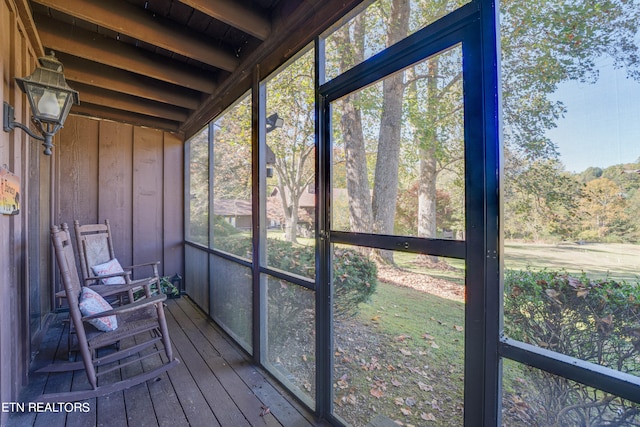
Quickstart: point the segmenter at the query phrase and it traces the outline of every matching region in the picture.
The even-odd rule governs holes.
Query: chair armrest
[[[148,266],[158,266],[160,263],[160,261],[153,261],[155,262],[150,262],[127,266],[126,269],[132,269],[137,267]]]
[[[110,285],[93,285],[89,287],[94,290],[104,297],[118,295],[116,294],[125,293],[133,289],[138,287],[150,285],[157,281],[153,278],[148,278],[144,279],[136,280],[126,284]]]
[[[125,270],[125,271],[117,273],[108,274],[108,275],[89,276],[84,280],[87,281],[95,281],[107,278],[116,277],[123,277],[126,281],[126,277],[131,275],[131,271],[129,270]]]
[[[137,264],[125,267],[124,270],[128,269],[132,270],[138,267],[149,267],[152,269],[153,273],[155,276],[159,276],[158,269],[159,264],[160,266],[160,261],[153,261],[155,262],[150,262]]]
[[[122,314],[138,310],[149,306],[158,304],[164,302],[166,299],[166,295],[163,294],[152,297],[139,300],[132,303],[123,305],[103,312],[94,314],[89,316],[83,316],[81,321],[84,321],[107,316],[116,315]]]

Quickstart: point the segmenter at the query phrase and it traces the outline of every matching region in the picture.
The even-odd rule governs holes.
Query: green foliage
[[[611,280],[591,281],[584,275],[576,277],[560,272],[506,271],[504,278],[504,300],[505,332],[508,337],[539,346],[557,352],[635,375],[640,374],[640,360],[637,356],[640,349],[640,286],[636,283],[619,282]],[[579,419],[599,420],[609,422],[637,419],[640,415],[637,405],[630,406],[619,399],[608,398],[587,387],[558,378],[542,371],[525,368],[525,382],[532,383],[521,391],[524,400],[532,410],[531,414],[539,425],[581,425]]]
[[[335,247],[333,262],[334,315],[338,317],[350,317],[357,314],[359,304],[368,300],[374,294],[377,284],[377,268],[375,263],[366,256],[354,250],[346,249]]]
[[[356,251],[348,249],[335,248],[333,261],[334,311],[337,316],[349,317],[358,313],[358,304],[368,301],[375,291],[377,283],[377,269],[375,263],[366,256]],[[270,267],[306,277],[309,277],[309,269],[315,269],[315,251],[313,247],[298,245],[285,241],[273,239],[268,239],[267,262]],[[251,253],[251,239],[246,237],[235,238],[225,239],[218,248],[227,252],[238,254]],[[295,301],[283,297],[279,304],[286,304],[297,305]],[[296,292],[289,292],[290,296],[295,298]]]
[[[167,295],[168,298],[176,298],[180,296],[180,292],[178,288],[170,281],[171,277],[169,276],[162,276],[159,283],[163,294]]]
[[[238,229],[227,221],[226,221],[224,217],[218,215],[214,215],[214,227],[213,234],[215,238],[226,237],[241,233]]]

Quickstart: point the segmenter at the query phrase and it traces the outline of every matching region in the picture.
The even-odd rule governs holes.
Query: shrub
[[[333,266],[334,302],[334,315],[340,318],[351,317],[358,313],[358,304],[368,301],[375,291],[377,284],[377,269],[376,264],[364,255],[356,251],[348,249],[336,248],[334,250]]]
[[[235,234],[239,234],[241,232],[234,226],[226,221],[224,217],[215,214],[214,219],[214,227],[213,232],[215,237],[223,237],[230,236]]]
[[[504,300],[505,334],[511,338],[525,342],[634,375],[640,375],[640,286],[611,280],[591,281],[583,274],[578,278],[562,272],[505,271]],[[527,382],[532,383],[520,392],[527,394],[523,401],[531,409],[529,423],[541,425],[584,425],[584,420],[590,420],[591,425],[618,425],[639,418],[637,406],[586,387],[538,370],[524,367]],[[541,391],[532,394],[531,389]]]
[[[377,283],[377,271],[375,263],[365,256],[356,251],[348,249],[336,248],[334,252],[333,269],[334,297],[334,312],[337,317],[349,317],[357,314],[359,304],[368,300],[375,291]],[[310,271],[315,271],[315,251],[313,247],[298,245],[285,241],[274,239],[268,239],[267,250],[267,260],[270,267],[309,278]],[[216,247],[227,252],[243,256],[251,251],[251,239],[245,236],[232,236],[221,241]],[[283,297],[283,301],[289,300]]]

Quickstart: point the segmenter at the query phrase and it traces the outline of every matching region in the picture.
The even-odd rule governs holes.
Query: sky
[[[552,99],[563,101],[567,109],[566,117],[558,121],[558,127],[547,132],[547,136],[557,144],[562,162],[568,172],[580,172],[591,166],[605,168],[612,165],[635,162],[640,156],[640,82],[628,79],[624,70],[615,70],[609,60],[597,60],[600,72],[598,82],[594,84],[575,82],[568,82],[561,84]]]

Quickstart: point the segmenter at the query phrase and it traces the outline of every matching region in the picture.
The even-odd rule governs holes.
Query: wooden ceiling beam
[[[216,19],[236,28],[261,40],[265,40],[269,35],[271,31],[271,26],[270,22],[258,13],[253,10],[249,9],[234,1],[230,0],[178,0],[178,1]]]
[[[211,42],[183,28],[179,29],[168,21],[164,22],[150,13],[123,0],[112,0],[108,1],[98,0],[33,0],[34,2],[61,12],[82,20],[150,44],[227,71],[234,71],[240,62],[234,54],[212,46]]]
[[[324,31],[352,9],[360,4],[363,0],[303,0],[293,12],[280,11],[280,15],[272,19],[274,26],[270,37],[257,49],[244,58],[240,69],[236,70],[230,77],[220,84],[216,92],[203,101],[198,109],[192,113],[187,121],[183,123],[180,129],[187,138],[191,137],[218,114],[226,108],[243,93],[250,89],[253,81],[252,74],[258,66],[260,81],[283,64],[314,39],[316,35]]]
[[[165,130],[178,133],[178,124],[177,122],[140,115],[130,112],[126,112],[97,105],[90,104],[85,102],[80,105],[74,105],[71,110],[71,114],[74,114],[125,123],[138,126],[144,126],[156,129]]]
[[[64,65],[65,78],[73,88],[75,82],[123,93],[163,103],[177,106],[193,110],[199,106],[201,93],[148,78],[130,72],[100,64],[63,53],[58,53],[57,57]]]
[[[80,102],[86,102],[92,104],[99,105],[115,109],[133,112],[144,115],[171,120],[172,121],[182,122],[186,120],[188,116],[187,110],[178,107],[174,107],[152,101],[145,100],[140,98],[87,85],[76,83],[74,89],[78,91],[80,96]]]
[[[97,35],[92,32],[68,25],[62,24],[58,21],[39,15],[34,15],[35,20],[43,45],[51,49],[135,73],[209,94],[213,93],[216,87],[212,73],[208,73],[190,66],[177,63],[168,58],[162,58],[127,44],[111,39]]]

